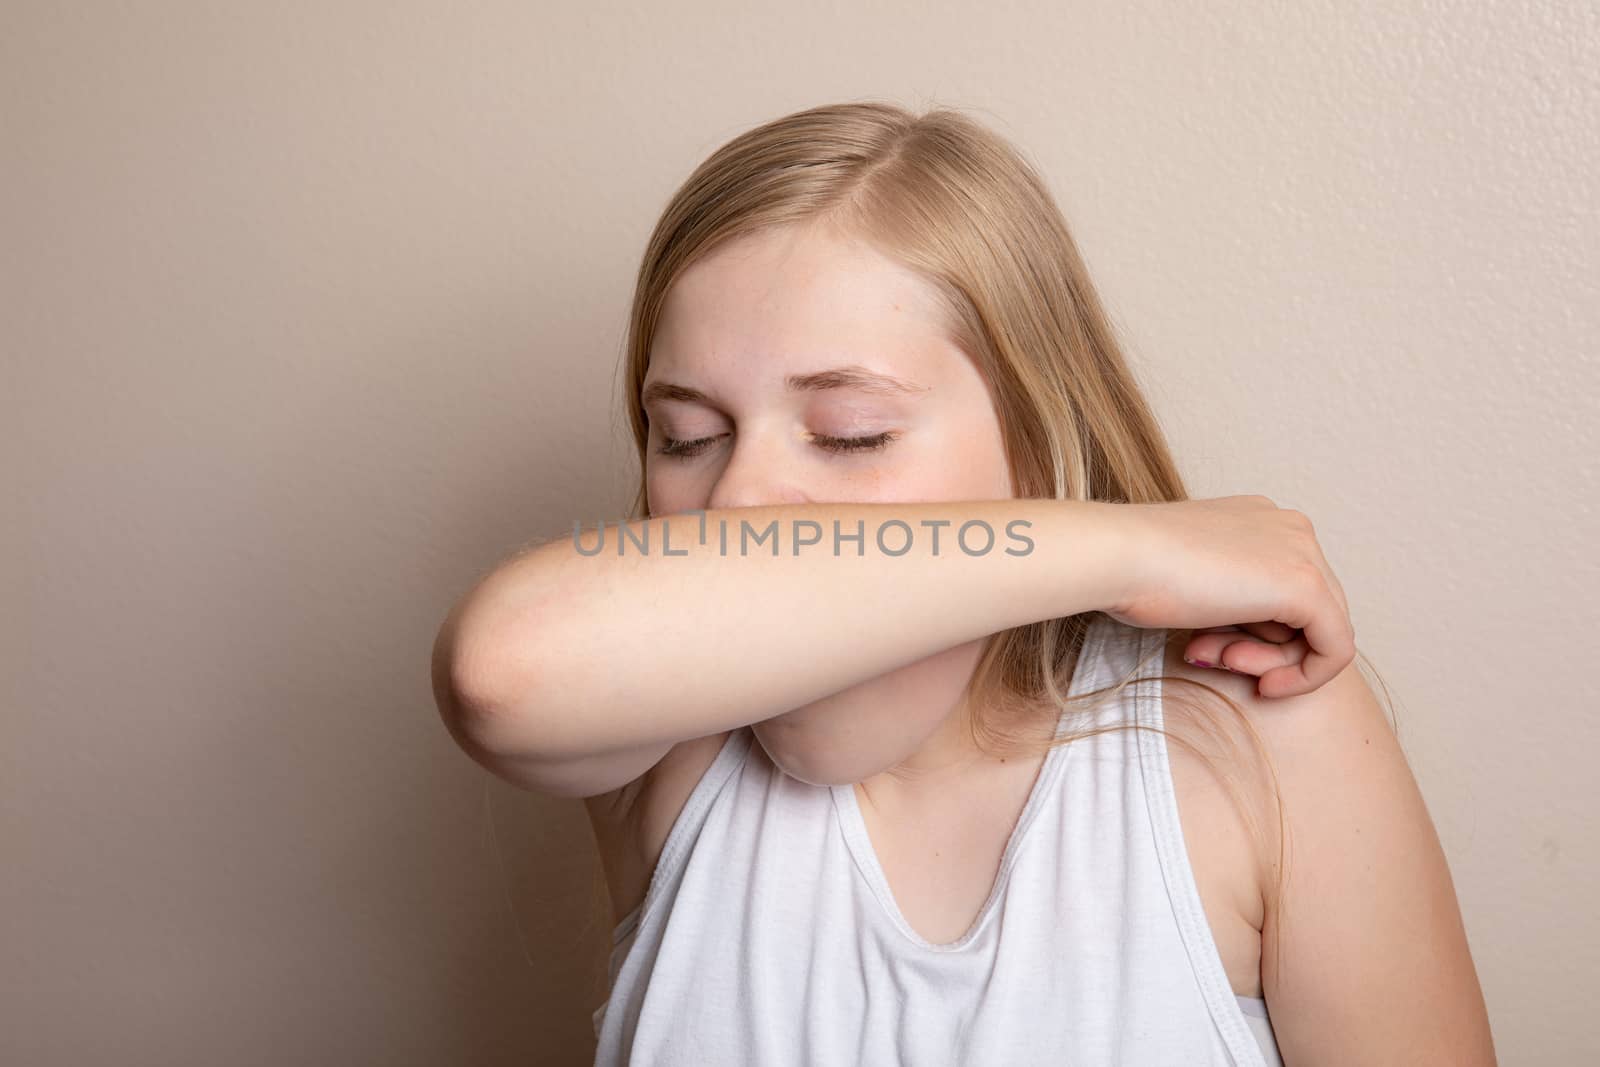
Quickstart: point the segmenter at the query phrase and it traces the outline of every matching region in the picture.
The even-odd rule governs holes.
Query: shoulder
[[[1243,774],[1244,796],[1262,831],[1256,838],[1265,910],[1261,965],[1263,987],[1286,1061],[1301,1055],[1352,1061],[1380,1058],[1402,1048],[1414,1053],[1413,1062],[1493,1063],[1493,1055],[1482,996],[1468,948],[1449,869],[1426,804],[1382,703],[1355,660],[1322,687],[1299,696],[1268,699],[1255,694],[1255,677],[1189,665],[1180,656],[1188,633],[1172,631],[1167,648],[1167,673],[1201,682],[1229,696],[1244,713],[1238,727],[1255,738],[1267,763],[1261,774]]]
[[[1192,631],[1168,630],[1163,673],[1198,684],[1164,687],[1163,710],[1167,727],[1180,739],[1198,744],[1210,758],[1221,756],[1231,776],[1237,778],[1253,816],[1269,813],[1276,822],[1280,802],[1287,806],[1293,799],[1297,825],[1327,828],[1328,813],[1358,808],[1375,795],[1392,804],[1409,805],[1416,785],[1384,708],[1359,668],[1359,656],[1320,688],[1294,697],[1264,698],[1258,695],[1254,676],[1188,664],[1181,655]],[[1261,856],[1263,867],[1277,870],[1279,837],[1275,830],[1260,841],[1272,851]],[[1238,708],[1235,712],[1202,686],[1218,691]],[[1376,782],[1385,787],[1375,794]]]
[[[1181,655],[1192,631],[1168,631],[1164,664],[1165,674],[1199,684],[1163,686],[1164,721],[1187,758],[1194,758],[1185,742],[1193,745],[1231,781],[1256,830],[1254,844],[1264,902],[1269,912],[1285,904],[1276,897],[1284,862],[1293,865],[1292,848],[1303,861],[1323,857],[1322,846],[1360,832],[1362,820],[1405,815],[1410,819],[1412,837],[1420,833],[1427,818],[1414,778],[1383,707],[1358,667],[1359,656],[1320,688],[1294,697],[1266,698],[1257,695],[1255,676],[1188,664]],[[1235,712],[1201,685],[1217,691],[1238,707]]]

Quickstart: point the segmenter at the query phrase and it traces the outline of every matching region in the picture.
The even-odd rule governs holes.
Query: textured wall
[[[590,900],[590,843],[579,804],[543,801],[494,782],[451,745],[430,704],[426,655],[443,612],[480,570],[519,542],[622,509],[629,478],[612,386],[629,290],[644,239],[668,193],[707,152],[746,127],[806,105],[865,96],[974,107],[1034,158],[1056,190],[1199,496],[1259,491],[1310,513],[1349,595],[1363,646],[1393,690],[1403,739],[1448,852],[1504,1063],[1571,1063],[1600,1052],[1591,1002],[1600,970],[1594,777],[1597,494],[1600,25],[1587,4],[1239,5],[999,4],[770,5],[702,1],[675,5],[366,3],[267,5],[9,3],[0,40],[4,408],[7,707],[0,746],[0,1061],[33,1065],[585,1062],[609,922]]]

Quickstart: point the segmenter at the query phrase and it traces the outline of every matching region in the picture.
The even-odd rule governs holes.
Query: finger
[[[1340,608],[1348,616],[1348,604],[1341,584],[1324,555],[1314,561],[1330,591],[1338,602]]]
[[[1335,631],[1343,631],[1350,654],[1329,673],[1327,681],[1341,671],[1350,659],[1354,659],[1354,631],[1348,608],[1348,602],[1341,583],[1324,555],[1318,562],[1328,591],[1336,601],[1338,609],[1336,613],[1330,613],[1329,621]]]
[[[1273,670],[1297,664],[1302,661],[1309,648],[1304,638],[1298,637],[1292,641],[1280,643],[1251,640],[1240,640],[1234,642],[1220,652],[1220,662],[1226,668],[1235,672],[1260,677]]]
[[[1349,610],[1347,598],[1343,589],[1342,584],[1330,568],[1328,574],[1331,588],[1339,600],[1341,609],[1348,618],[1349,614]]]
[[[1199,635],[1217,633],[1235,633],[1244,632],[1269,642],[1281,642],[1292,640],[1299,632],[1277,621],[1259,621],[1193,629],[1193,635]]]
[[[1318,550],[1314,555],[1314,561],[1329,589],[1337,601],[1340,609],[1345,615],[1348,621],[1349,611],[1347,599],[1341,583],[1328,558],[1326,552],[1319,543]]]
[[[1291,641],[1300,635],[1298,631],[1280,622],[1274,621],[1264,621],[1244,624],[1243,628],[1258,638],[1270,642],[1281,643]]]
[[[1289,642],[1264,641],[1236,632],[1232,634],[1210,634],[1195,639],[1185,647],[1185,658],[1199,666],[1221,667],[1230,671],[1259,677],[1272,669],[1299,662],[1305,655],[1308,647],[1302,637]]]
[[[1353,629],[1329,583],[1321,582],[1315,590],[1309,590],[1304,594],[1311,613],[1302,617],[1290,611],[1292,617],[1282,620],[1291,625],[1302,621],[1308,650],[1299,663],[1285,665],[1268,671],[1260,677],[1259,692],[1264,697],[1292,696],[1312,691],[1329,681],[1354,659]]]
[[[1223,663],[1225,650],[1236,644],[1258,643],[1238,627],[1222,627],[1200,632],[1186,644],[1184,654],[1185,660],[1203,667],[1213,667]]]

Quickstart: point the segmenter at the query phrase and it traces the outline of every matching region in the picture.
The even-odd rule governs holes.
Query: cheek
[[[954,450],[950,460],[948,477],[973,498],[994,499],[1009,497],[1011,493],[1011,473],[1006,458],[1004,441],[997,426],[991,423],[981,423],[967,429],[966,446]]]
[[[694,479],[654,466],[647,473],[645,481],[649,514],[654,515],[672,514],[704,506]]]
[[[903,499],[1000,499],[1010,496],[1011,480],[1001,441],[980,429],[974,429],[965,435],[953,435],[907,459],[892,472],[884,471],[879,487],[886,495]]]
[[[895,490],[904,477],[901,473],[878,466],[857,468],[843,475],[842,480],[847,491],[842,495],[845,499],[873,501],[902,498],[903,494]]]
[[[961,456],[958,462],[951,465],[950,478],[959,480],[965,496],[978,499],[1001,499],[1011,495],[1011,475],[1002,452],[991,453],[981,450],[974,450]]]

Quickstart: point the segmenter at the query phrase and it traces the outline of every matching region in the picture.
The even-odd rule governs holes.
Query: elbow
[[[536,752],[539,733],[532,709],[540,705],[534,682],[538,676],[531,654],[538,642],[518,633],[504,613],[495,611],[481,593],[474,592],[457,605],[442,624],[433,647],[431,669],[433,694],[438,711],[453,740],[476,759],[486,755],[530,755]]]

